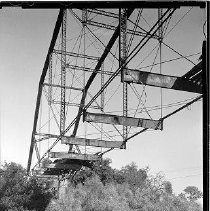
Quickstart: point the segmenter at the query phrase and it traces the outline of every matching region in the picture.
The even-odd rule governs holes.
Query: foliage
[[[201,191],[199,191],[197,187],[193,186],[189,186],[185,188],[184,191],[187,198],[191,201],[195,201],[200,198],[202,198],[203,195]]]
[[[102,161],[94,163],[92,167],[92,170],[88,168],[84,168],[84,169],[78,172],[74,178],[74,182],[77,184],[78,183],[83,183],[85,182],[87,178],[91,177],[95,174],[97,174],[99,176],[100,180],[103,184],[110,182],[112,182],[114,179],[115,174],[113,169],[112,169],[110,165],[111,161],[110,159],[103,159]]]
[[[107,159],[99,163],[95,163],[91,169],[85,168],[76,174],[73,183],[69,178],[65,186],[61,186],[59,194],[56,194],[51,191],[52,183],[35,177],[27,177],[25,169],[21,166],[15,163],[6,163],[0,171],[0,211],[27,211],[31,210],[36,211],[123,211],[173,211],[202,211],[201,207],[195,201],[203,195],[197,187],[191,186],[185,188],[184,192],[176,196],[173,192],[172,184],[164,178],[162,174],[149,175],[149,168],[138,169],[136,164],[132,163],[119,170],[110,168],[111,160]],[[60,195],[57,199],[53,195]],[[46,163],[50,162],[46,159]]]
[[[164,184],[164,186],[166,193],[171,194],[173,193],[172,184],[168,181],[167,180]]]
[[[144,188],[146,184],[146,180],[148,175],[148,168],[142,169],[138,169],[137,165],[133,162],[129,165],[127,165],[120,170],[122,171],[119,172],[124,179],[124,182],[128,183],[132,191],[135,191],[136,188],[140,188],[140,189]]]
[[[53,162],[48,158],[44,158],[41,163],[42,167],[44,167],[49,164]]]
[[[5,163],[3,167],[0,172],[0,210],[2,211],[11,210],[15,211],[16,210],[21,211],[26,209],[31,210],[44,211],[50,201],[52,197],[50,190],[50,183],[45,181],[38,180],[34,177],[27,177],[26,170],[20,165],[13,162],[11,163]]]
[[[135,163],[128,164],[120,170],[112,169],[110,166],[110,159],[94,166],[92,170],[88,169],[83,169],[75,178],[77,182],[75,183],[69,182],[59,199],[52,201],[48,207],[47,211],[111,211],[119,211],[123,210],[130,211],[151,211],[155,210],[160,211],[198,211],[202,210],[197,203],[187,198],[185,194],[181,194],[177,196],[173,193],[172,185],[169,181],[165,181],[164,177],[160,174],[153,176],[149,176],[149,168],[139,169]]]
[[[125,199],[126,199],[123,192],[118,190],[120,188],[110,183],[104,185],[100,180],[99,176],[94,176],[89,178],[85,181],[84,185],[79,184],[75,187],[73,186],[69,186],[65,194],[58,200],[54,202],[54,207],[51,203],[47,209],[47,211],[53,210],[66,211],[111,211],[111,210],[115,211],[119,211],[130,210],[128,204]]]

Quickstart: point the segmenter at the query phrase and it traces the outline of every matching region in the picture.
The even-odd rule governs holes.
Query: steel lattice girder
[[[63,144],[69,144],[85,146],[103,147],[106,148],[121,148],[121,147],[123,143],[124,142],[118,141],[107,141],[96,139],[90,139],[74,137],[68,137],[64,136],[66,137],[62,137],[61,142]]]
[[[192,81],[193,80],[182,78],[184,77],[178,77],[166,75],[159,74],[146,72],[142,71],[127,69],[125,72],[124,77],[124,81],[131,83],[134,83],[147,85],[152,86],[165,88],[177,90],[192,92],[197,93],[202,93],[202,87]]]
[[[108,124],[121,125],[139,127],[148,128],[157,130],[161,130],[163,129],[163,125],[161,120],[155,120],[139,118],[127,117],[114,115],[104,114],[94,113],[84,112],[83,115],[83,121],[91,122]]]
[[[57,158],[64,159],[62,158],[73,159],[78,160],[93,161],[101,160],[101,157],[97,155],[93,154],[79,154],[75,153],[59,152],[50,152],[49,154],[50,158]]]

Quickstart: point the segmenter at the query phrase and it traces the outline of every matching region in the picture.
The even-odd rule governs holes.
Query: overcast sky
[[[58,14],[58,10],[23,10],[19,8],[0,9],[0,56],[1,60],[0,65],[0,112],[1,120],[0,124],[1,152],[1,162],[7,161],[8,162],[13,161],[21,164],[26,167],[28,158],[35,106],[39,80],[45,60],[56,20]],[[194,185],[202,190],[202,101],[199,101],[164,121],[164,130],[155,132],[148,131],[136,137],[128,142],[126,150],[115,150],[109,153],[104,156],[112,159],[112,167],[119,168],[134,161],[139,168],[150,167],[152,173],[159,172],[163,172],[168,180],[172,182],[175,193],[180,193],[187,186]],[[190,30],[185,38],[178,29],[173,36],[177,38],[183,36],[186,42],[177,44],[177,49],[180,49],[185,43],[190,53],[194,53],[201,52],[202,41],[204,37],[202,33],[202,26],[204,22],[204,10],[197,8],[193,8],[189,14],[187,19]],[[165,96],[179,99],[179,92],[173,92]],[[196,94],[186,95],[184,99],[197,96]],[[199,56],[194,58],[194,62],[198,63]],[[190,64],[188,70],[193,66]]]

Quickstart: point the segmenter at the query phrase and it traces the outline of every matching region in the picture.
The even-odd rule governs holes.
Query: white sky
[[[28,158],[33,121],[38,85],[52,35],[58,12],[57,10],[24,10],[17,8],[4,9],[4,8],[0,10],[0,56],[1,60],[0,65],[0,104],[1,128],[0,132],[1,144],[1,161],[13,161],[21,164],[26,167]],[[126,150],[115,150],[105,155],[112,159],[112,167],[119,168],[134,161],[141,168],[149,166],[152,173],[161,171],[165,174],[167,179],[172,182],[173,188],[176,193],[180,193],[186,186],[194,185],[202,190],[202,101],[194,103],[190,108],[184,110],[164,121],[164,131],[146,132],[136,137],[128,142]],[[180,40],[181,42],[174,46],[179,49],[185,44],[189,49],[192,48],[191,53],[198,53],[201,49],[203,37],[201,29],[204,22],[204,10],[194,8],[187,19],[189,22],[191,31],[184,37],[179,30],[175,31],[173,36]],[[178,99],[181,95],[178,91],[169,91],[166,98]],[[196,94],[186,95],[184,99],[197,96]],[[183,44],[182,35],[187,42]],[[196,41],[194,37],[199,37]],[[197,58],[193,60],[198,62]],[[177,67],[169,67],[174,69]],[[191,65],[188,70],[193,66]]]

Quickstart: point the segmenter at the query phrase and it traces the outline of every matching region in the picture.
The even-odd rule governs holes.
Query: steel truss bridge
[[[190,51],[181,52],[174,47],[181,39],[177,39],[172,33],[180,22],[187,24],[184,20],[194,7],[200,9],[206,4],[186,5],[180,2],[175,4],[169,3],[153,3],[137,2],[128,6],[122,2],[104,3],[88,3],[66,2],[62,4],[52,3],[50,7],[59,8],[59,12],[39,83],[27,170],[30,172],[45,175],[73,175],[83,167],[91,167],[94,162],[99,162],[104,154],[112,150],[126,149],[127,141],[148,130],[155,132],[164,129],[164,120],[204,97],[206,66],[206,40],[199,43],[201,51],[195,52]],[[22,8],[45,8],[45,4],[37,3],[30,5],[23,3]],[[170,93],[171,98],[164,99],[163,93]],[[177,92],[181,97],[177,99]]]

